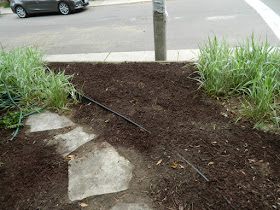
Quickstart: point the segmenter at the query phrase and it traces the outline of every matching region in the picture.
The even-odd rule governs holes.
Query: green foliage
[[[201,54],[198,62],[196,65],[199,71],[199,81],[205,90],[210,94],[214,96],[221,96],[242,95],[244,96],[243,107],[244,107],[243,114],[253,120],[259,125],[265,122],[273,122],[275,126],[279,127],[279,100],[280,64],[280,53],[279,48],[270,46],[267,41],[263,42],[256,42],[253,35],[239,46],[231,48],[228,42],[224,39],[220,42],[218,42],[216,36],[212,39],[209,38],[207,43],[200,47]]]
[[[16,128],[23,125],[18,123],[20,115],[19,111],[19,106],[23,116],[33,111],[34,102],[39,106],[47,106],[53,109],[67,109],[67,108],[71,102],[76,101],[75,93],[75,89],[72,83],[71,84],[72,75],[65,75],[64,71],[57,74],[52,70],[45,67],[45,63],[43,60],[43,53],[36,49],[29,47],[22,48],[18,48],[10,51],[5,51],[3,48],[0,52],[0,79],[4,81],[0,83],[0,117],[4,115],[4,117],[0,118],[0,125],[3,125],[8,128]],[[15,101],[18,107],[13,103],[11,103],[11,98]],[[72,96],[72,101],[69,100],[69,96]],[[7,87],[2,83],[4,82]]]
[[[5,2],[0,3],[0,7],[2,7],[6,8],[10,7],[10,3],[9,0],[5,0],[7,1]]]
[[[67,98],[70,94],[75,100],[75,89],[72,83],[70,82],[73,76],[74,75],[66,75],[62,72],[55,74],[53,70],[46,70],[45,63],[42,58],[43,58],[43,53],[36,49],[29,47],[25,47],[23,48],[19,48],[9,51],[4,51],[4,48],[0,53],[0,78],[5,81],[6,85],[13,87],[17,87],[17,91],[20,96],[22,101],[27,104],[31,104],[35,100],[39,100],[46,105],[52,108],[59,109],[68,107],[69,101]],[[3,85],[0,85],[0,93],[3,92]]]

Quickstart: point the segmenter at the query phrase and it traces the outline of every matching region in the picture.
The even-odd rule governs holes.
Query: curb
[[[106,62],[110,63],[119,62],[155,62],[155,55],[154,51],[137,51],[135,52],[118,52],[98,53],[76,54],[72,54],[50,55],[46,55],[43,59],[48,62]],[[164,62],[196,62],[200,53],[199,49],[184,49],[180,50],[171,50],[167,51],[167,60]]]

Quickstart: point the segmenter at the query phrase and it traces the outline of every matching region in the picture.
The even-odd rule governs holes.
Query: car
[[[88,0],[10,0],[10,6],[13,12],[17,14],[20,18],[24,18],[28,17],[29,14],[39,13],[50,12],[59,12],[64,15],[67,15],[76,10],[88,6],[89,4]]]

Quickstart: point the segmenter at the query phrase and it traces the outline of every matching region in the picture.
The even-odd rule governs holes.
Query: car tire
[[[16,10],[16,14],[21,18],[25,18],[29,16],[28,15],[25,9],[21,6],[17,6],[15,10]]]
[[[64,2],[60,2],[58,6],[59,12],[64,15],[67,15],[71,13],[71,10],[68,4]]]

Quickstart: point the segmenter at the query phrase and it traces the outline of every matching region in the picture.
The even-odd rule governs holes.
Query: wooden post
[[[153,15],[154,35],[154,40],[155,56],[155,60],[158,61],[166,61],[167,56],[166,45],[166,15],[165,0],[153,0]]]

